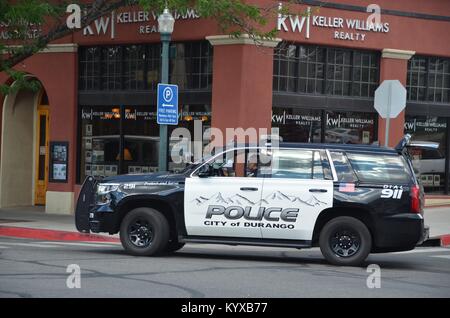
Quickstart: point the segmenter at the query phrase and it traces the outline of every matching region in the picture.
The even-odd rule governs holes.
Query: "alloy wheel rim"
[[[354,256],[360,249],[361,245],[361,241],[360,237],[354,230],[350,229],[339,229],[331,236],[329,242],[330,246],[334,253],[336,255],[343,258],[348,258]]]
[[[138,218],[129,224],[128,231],[128,238],[133,245],[140,248],[144,248],[149,247],[153,240],[153,229],[149,223],[145,220]]]

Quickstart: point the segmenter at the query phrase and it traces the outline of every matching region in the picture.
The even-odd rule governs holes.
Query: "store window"
[[[123,121],[123,135],[124,139],[123,160],[123,173],[144,173],[153,172],[158,170],[159,138],[159,127],[156,123],[156,112],[153,107],[145,106],[125,106],[125,117]]]
[[[274,70],[273,87],[274,91],[344,96],[373,97],[379,82],[379,54],[376,52],[357,50],[306,45],[288,45],[282,42],[277,48],[274,59]]]
[[[159,149],[159,126],[156,121],[156,106],[83,106],[81,110],[81,131],[79,179],[81,183],[87,176],[110,176],[128,173],[132,174],[153,172],[158,171]],[[168,167],[170,171],[180,171],[193,159],[192,144],[188,144],[186,148],[188,152],[179,154],[183,161],[174,163],[171,154],[172,147],[181,140],[176,136],[172,136],[172,131],[176,128],[185,127],[194,139],[196,126],[201,128],[199,139],[205,146],[210,140],[204,137],[204,131],[211,126],[211,105],[181,105],[180,110],[179,126],[169,126],[168,133],[170,138],[168,155],[169,161]]]
[[[349,112],[339,112],[325,111],[325,123],[326,121],[324,141],[328,143],[363,144],[370,144],[375,141],[377,116],[373,113]]]
[[[371,144],[376,141],[377,131],[377,115],[374,113],[350,112],[339,112],[291,108],[273,107],[272,114],[272,131],[279,134],[284,142],[327,143],[366,144]]]
[[[115,106],[113,107],[83,107],[81,110],[81,149],[80,168],[81,180],[84,180],[85,176],[91,175],[94,176],[109,176],[116,175],[119,169],[120,139],[120,108]]]
[[[408,65],[407,90],[408,94],[408,100],[415,101],[426,101],[438,103],[450,103],[450,58],[415,56],[414,56],[409,60]]]
[[[170,73],[171,83],[177,84],[180,89],[206,89],[211,88],[212,82],[212,46],[207,42],[203,42],[197,43],[194,42],[190,43],[174,43],[171,47],[175,55],[171,60]]]
[[[80,90],[100,90],[100,78],[101,70],[100,72],[101,51],[101,47],[91,47],[80,50],[79,72],[80,70]]]
[[[154,44],[113,46],[85,47],[80,48],[79,73],[79,87],[81,91],[92,90],[136,90],[155,89],[160,79],[161,47],[159,43]],[[213,51],[211,45],[205,40],[200,42],[192,42],[172,43],[170,51],[169,81],[174,84],[178,84],[181,89],[211,89],[212,81],[212,63]]]
[[[146,55],[145,46],[141,45],[133,45],[124,47],[124,83],[125,89],[144,89],[145,68],[146,60]]]
[[[274,107],[272,113],[272,129],[275,129],[282,138],[283,142],[321,142],[321,124],[322,118],[320,110],[308,110],[289,108]]]
[[[439,145],[438,149],[434,150],[417,147],[410,150],[413,157],[413,163],[417,173],[418,173],[424,187],[427,192],[443,192],[445,184],[445,165],[447,133],[447,118],[441,117],[419,116],[413,116],[407,115],[405,119],[405,133],[412,134],[412,139],[416,141],[437,143]]]
[[[114,90],[121,89],[122,67],[122,47],[118,46],[111,47],[103,47],[102,51],[101,70],[102,86],[101,86],[103,90]]]

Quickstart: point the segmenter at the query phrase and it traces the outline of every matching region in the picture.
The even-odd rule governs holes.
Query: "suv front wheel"
[[[128,253],[138,256],[148,256],[160,254],[166,250],[169,240],[169,232],[170,230],[168,222],[164,215],[155,209],[142,207],[134,209],[127,214],[122,221],[120,229],[120,237],[122,245]]]
[[[327,261],[335,265],[344,266],[356,266],[361,264],[367,257],[371,250],[372,241],[370,232],[364,223],[353,217],[338,217],[329,221],[322,229],[320,233],[319,242],[320,248],[323,255]]]

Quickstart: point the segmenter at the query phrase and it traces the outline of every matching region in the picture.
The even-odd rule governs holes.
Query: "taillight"
[[[414,213],[422,213],[422,208],[420,196],[420,189],[418,185],[413,185],[415,186],[411,187],[411,212]]]

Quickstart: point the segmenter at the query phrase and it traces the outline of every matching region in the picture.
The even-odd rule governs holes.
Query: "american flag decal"
[[[355,184],[353,183],[341,183],[339,187],[339,191],[342,192],[355,192]]]

